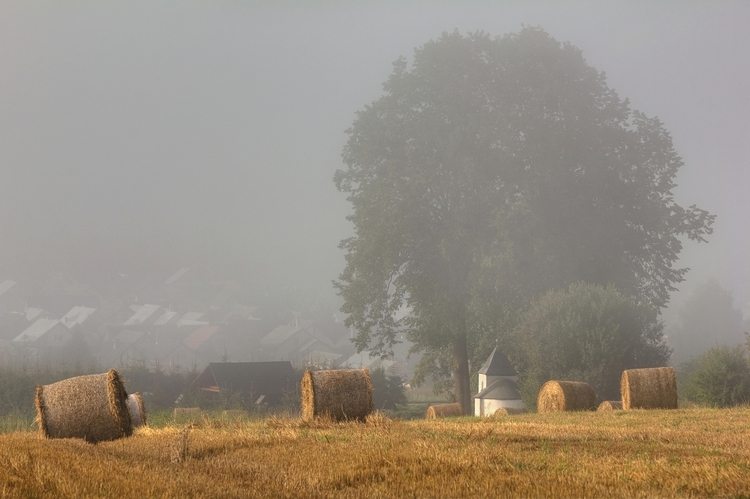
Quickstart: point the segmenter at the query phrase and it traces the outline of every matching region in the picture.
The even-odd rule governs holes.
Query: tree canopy
[[[661,308],[687,270],[673,267],[681,248],[680,235],[699,241],[711,232],[712,215],[694,206],[684,209],[675,203],[671,192],[681,161],[660,121],[633,110],[606,84],[604,74],[589,66],[575,46],[559,43],[539,28],[525,28],[519,33],[493,38],[484,33],[447,33],[417,49],[410,66],[404,58],[398,59],[379,99],[358,112],[342,155],[346,168],[335,173],[336,188],[349,194],[355,235],[340,243],[347,253],[345,270],[334,284],[343,299],[348,325],[357,328],[356,345],[386,356],[402,330],[423,351],[422,372],[453,373],[457,400],[469,411],[469,352],[482,334],[501,334],[494,318],[478,317],[475,311],[505,309],[549,289],[562,289],[577,281],[616,286],[638,302]]]
[[[535,405],[537,393],[543,384],[550,379],[580,381],[591,384],[600,400],[617,400],[620,396],[620,380],[624,369],[664,366],[671,354],[663,332],[663,323],[658,320],[656,311],[645,305],[638,305],[611,286],[605,287],[582,283],[574,283],[566,290],[552,290],[539,297],[523,315],[518,325],[511,334],[515,347],[513,353],[521,367],[521,392],[528,406]]]

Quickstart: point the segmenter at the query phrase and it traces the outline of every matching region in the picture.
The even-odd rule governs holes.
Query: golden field
[[[450,420],[398,421],[375,415],[366,424],[318,422],[309,425],[292,418],[229,422],[205,418],[189,427],[175,425],[159,429],[141,428],[130,438],[92,445],[79,440],[43,440],[34,432],[20,431],[0,435],[0,480],[2,497],[294,497],[305,498],[328,497],[689,497],[750,497],[750,407],[723,410],[701,409],[535,414],[508,416],[495,419],[459,418]]]

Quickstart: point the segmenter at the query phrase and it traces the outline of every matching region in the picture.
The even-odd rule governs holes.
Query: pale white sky
[[[608,75],[608,83],[639,110],[663,120],[686,164],[678,177],[677,201],[686,206],[694,203],[718,215],[710,245],[687,244],[682,261],[693,269],[683,290],[711,276],[733,291],[739,305],[750,303],[750,39],[750,2],[363,2],[151,2],[44,2],[2,1],[0,9],[0,273],[73,259],[93,269],[150,265],[172,272],[196,259],[210,259],[268,282],[304,281],[326,286],[344,268],[337,243],[348,234],[347,204],[331,183],[354,112],[377,98],[394,60],[443,32],[484,30],[495,36],[520,29],[522,24],[541,26],[559,40],[577,45],[591,64]]]

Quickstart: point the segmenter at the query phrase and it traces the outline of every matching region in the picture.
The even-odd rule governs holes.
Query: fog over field
[[[351,233],[345,196],[337,191],[331,177],[342,165],[340,155],[356,111],[378,98],[395,60],[445,31],[473,32],[481,29],[495,36],[539,25],[561,42],[568,41],[582,50],[589,64],[606,73],[609,84],[636,109],[661,119],[686,163],[677,176],[676,202],[685,207],[695,204],[718,216],[708,244],[686,243],[679,264],[693,269],[673,299],[672,311],[696,285],[713,277],[734,294],[736,307],[750,317],[750,19],[749,2],[330,2],[50,2],[0,1],[0,279],[37,278],[65,269],[88,277],[105,272],[174,272],[183,267],[204,267],[225,278],[237,276],[261,286],[305,286],[333,297],[331,283],[345,266],[338,242]]]

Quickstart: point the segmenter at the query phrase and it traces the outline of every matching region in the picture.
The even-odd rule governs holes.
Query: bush
[[[722,345],[710,349],[695,360],[683,365],[683,371],[687,371],[687,380],[685,384],[685,398],[698,404],[716,407],[728,407],[750,402],[750,368],[745,347],[741,345],[733,347]]]
[[[370,377],[372,385],[373,406],[375,410],[390,409],[395,409],[396,404],[406,405],[408,401],[405,391],[404,382],[400,375],[388,375],[383,367],[379,367],[370,371]]]

